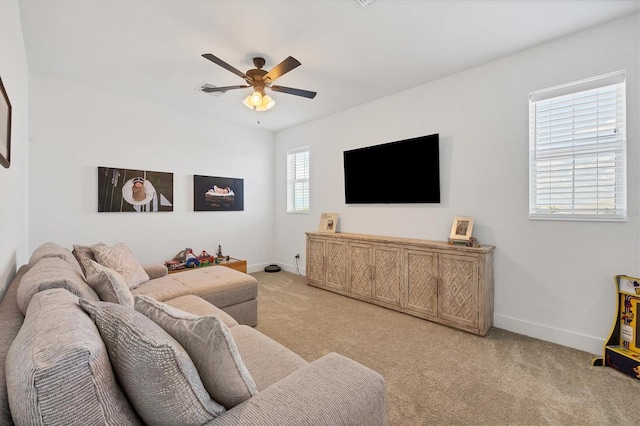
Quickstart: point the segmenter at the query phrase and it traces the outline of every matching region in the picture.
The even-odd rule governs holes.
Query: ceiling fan
[[[264,111],[269,109],[275,105],[275,101],[265,94],[265,88],[278,92],[312,99],[316,96],[316,92],[282,86],[272,85],[274,81],[290,71],[301,65],[299,61],[290,56],[283,61],[268,72],[262,69],[265,64],[265,59],[260,57],[253,58],[254,69],[251,69],[244,73],[220,59],[209,53],[201,55],[205,58],[242,78],[248,85],[240,85],[220,87],[212,87],[206,86],[201,88],[202,91],[207,93],[216,92],[225,92],[229,90],[240,89],[252,87],[255,91],[242,102],[250,108],[259,111]]]

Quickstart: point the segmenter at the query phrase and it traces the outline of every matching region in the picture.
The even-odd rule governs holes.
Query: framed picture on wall
[[[459,216],[461,217],[455,217],[452,225],[450,239],[455,240],[465,240],[467,241],[471,238],[474,221],[474,217]]]
[[[173,173],[131,169],[98,167],[98,212],[173,212]]]
[[[244,211],[244,180],[237,178],[194,175],[194,211]]]
[[[1,91],[0,100],[0,162],[5,168],[9,168],[10,164],[11,142],[11,124],[12,108],[6,91],[1,79],[0,77],[0,93]]]

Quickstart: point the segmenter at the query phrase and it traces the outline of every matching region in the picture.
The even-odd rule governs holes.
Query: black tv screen
[[[440,203],[439,142],[439,133],[425,136],[356,149],[344,151],[345,204],[406,203]]]

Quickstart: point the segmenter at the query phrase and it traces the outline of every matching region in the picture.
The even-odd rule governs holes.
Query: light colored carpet
[[[390,425],[640,425],[640,381],[624,375],[609,367],[591,367],[592,354],[494,328],[483,338],[306,285],[305,277],[283,271],[276,273],[257,272],[252,274],[259,281],[258,312],[258,330],[289,348],[310,362],[330,352],[341,353],[380,373],[387,382],[387,420]]]

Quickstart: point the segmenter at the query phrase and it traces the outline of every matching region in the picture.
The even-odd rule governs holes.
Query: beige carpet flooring
[[[640,425],[640,381],[624,375],[609,367],[591,367],[592,354],[493,328],[483,338],[306,285],[304,277],[283,271],[276,273],[259,272],[252,274],[259,281],[258,312],[258,330],[286,346],[307,360],[312,361],[330,352],[341,353],[377,371],[385,378],[387,386],[387,421],[391,425]]]

